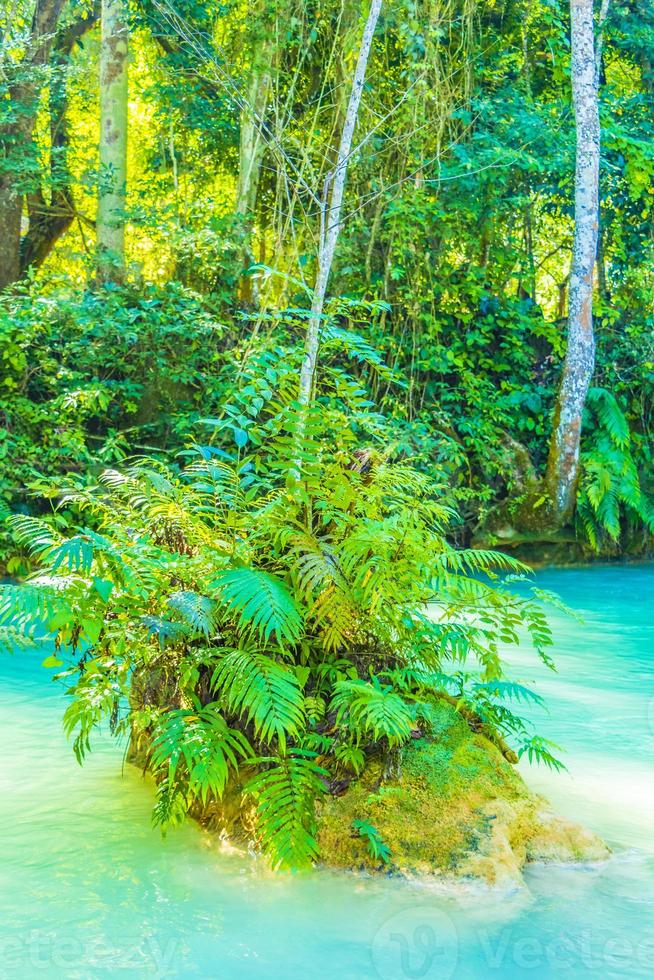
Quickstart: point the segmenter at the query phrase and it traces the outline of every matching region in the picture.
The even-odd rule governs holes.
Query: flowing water
[[[326,874],[273,876],[255,863],[224,852],[201,830],[190,825],[162,839],[150,826],[151,787],[129,766],[122,771],[120,748],[103,739],[83,770],[78,767],[61,732],[62,693],[33,655],[20,654],[0,660],[0,978],[204,977],[209,978],[446,978],[651,977],[654,973],[654,644],[654,569],[652,565],[543,571],[537,578],[582,614],[585,624],[556,615],[558,675],[549,674],[524,652],[516,660],[521,680],[535,680],[548,701],[550,713],[539,719],[539,730],[564,746],[568,775],[528,769],[529,783],[548,794],[559,811],[588,824],[610,841],[615,855],[603,865],[590,868],[544,866],[528,871],[529,894],[479,890],[452,894],[427,885]]]

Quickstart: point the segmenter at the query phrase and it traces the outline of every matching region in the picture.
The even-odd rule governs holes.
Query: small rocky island
[[[419,706],[419,727],[414,730],[412,738],[394,757],[392,767],[384,753],[371,757],[360,777],[333,780],[317,808],[317,839],[321,866],[333,869],[400,876],[437,876],[445,881],[470,879],[494,886],[524,886],[522,874],[525,864],[542,862],[583,863],[607,860],[611,851],[597,835],[579,825],[556,816],[546,799],[531,792],[516,767],[517,758],[505,745],[472,729],[468,720],[448,701],[440,699]],[[251,846],[257,837],[256,806],[234,783],[222,800],[193,808],[193,815],[203,826],[244,849]],[[383,861],[372,853],[365,836],[355,830],[360,822],[375,829],[386,856]],[[133,761],[143,764],[143,756]]]
[[[442,700],[425,707],[416,737],[403,749],[400,770],[394,778],[381,780],[381,764],[368,766],[362,778],[352,783],[342,796],[331,797],[321,810],[318,839],[325,864],[335,867],[377,870],[360,836],[347,832],[354,819],[365,817],[376,827],[391,852],[388,868],[405,875],[439,874],[445,877],[478,878],[490,884],[522,883],[522,869],[530,862],[590,862],[608,858],[609,848],[592,832],[556,816],[545,799],[530,792],[519,772],[497,745],[482,734],[473,732],[456,708]]]

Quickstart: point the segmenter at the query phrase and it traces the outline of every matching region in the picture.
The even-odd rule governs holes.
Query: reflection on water
[[[221,852],[205,834],[191,825],[162,839],[150,826],[151,787],[129,766],[122,771],[120,749],[105,740],[81,770],[61,733],[62,692],[39,667],[39,659],[22,655],[0,661],[0,855],[0,978],[202,977],[213,978],[385,978],[651,977],[654,973],[654,790],[653,786],[654,712],[654,567],[633,567],[542,571],[539,583],[555,590],[585,617],[585,625],[556,616],[558,675],[547,674],[524,650],[514,659],[522,680],[534,679],[549,701],[550,714],[538,719],[539,730],[564,746],[569,773],[560,777],[537,768],[526,771],[529,781],[552,798],[558,809],[596,829],[612,843],[616,856],[605,865],[591,868],[541,867],[528,872],[530,895],[476,891],[453,895],[431,886],[331,875],[272,876],[251,862]]]

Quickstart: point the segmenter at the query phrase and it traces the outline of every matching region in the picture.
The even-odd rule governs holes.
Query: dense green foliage
[[[39,476],[92,471],[123,458],[127,453],[151,448],[176,450],[183,445],[200,413],[217,404],[216,374],[221,369],[220,347],[225,328],[181,287],[162,290],[152,287],[138,292],[109,288],[100,293],[72,294],[60,286],[43,295],[40,285],[0,303],[0,342],[3,364],[0,410],[5,423],[0,434],[0,457],[3,461],[0,490],[5,507],[25,503],[25,491]]]
[[[24,584],[1,586],[0,644],[55,643],[45,662],[67,682],[70,699],[64,722],[82,761],[98,723],[131,736],[157,781],[156,820],[164,826],[236,791],[255,802],[259,842],[277,863],[295,866],[316,858],[315,801],[344,773],[357,778],[375,752],[389,768],[414,731],[420,704],[444,698],[504,748],[558,767],[550,749],[508,705],[540,699],[505,676],[502,649],[526,635],[548,666],[551,639],[539,595],[493,577],[527,572],[521,562],[489,549],[562,535],[569,555],[648,553],[654,530],[654,477],[651,435],[654,386],[654,138],[653,16],[648,5],[614,0],[595,37],[602,137],[600,230],[593,299],[597,354],[593,388],[568,429],[583,441],[564,526],[547,524],[543,479],[563,364],[574,226],[575,122],[571,106],[570,23],[567,7],[547,0],[388,0],[375,24],[361,106],[349,117],[364,14],[351,0],[261,4],[136,0],[119,12],[130,25],[130,100],[113,93],[113,142],[129,145],[126,186],[114,188],[114,213],[107,219],[107,188],[115,175],[99,171],[98,120],[110,86],[98,79],[100,6],[80,0],[17,0],[10,18],[0,12],[0,441],[0,562]],[[95,253],[96,215],[127,244],[112,263]],[[382,864],[387,848],[373,824],[357,818],[351,829]],[[300,384],[316,323],[315,361],[305,388]],[[325,267],[325,240],[337,225],[338,246]],[[340,176],[345,187],[342,210],[331,205]]]
[[[197,803],[220,797],[236,783],[257,802],[259,841],[276,863],[297,866],[317,856],[313,828],[315,801],[341,773],[361,773],[369,753],[382,748],[389,758],[411,737],[420,703],[440,695],[454,698],[492,732],[516,738],[518,750],[555,764],[548,749],[508,707],[509,701],[536,698],[527,689],[504,680],[503,647],[520,641],[523,631],[546,664],[551,638],[541,603],[543,595],[515,594],[491,579],[494,571],[522,572],[521,566],[500,553],[452,549],[444,537],[452,515],[432,482],[413,467],[376,455],[363,461],[346,450],[326,451],[321,413],[311,414],[299,485],[294,478],[295,444],[287,435],[298,422],[292,407],[275,411],[248,434],[264,450],[232,457],[211,446],[197,448],[181,473],[147,460],[122,471],[105,470],[96,486],[71,486],[62,496],[80,524],[63,536],[46,521],[25,515],[10,519],[15,536],[39,564],[38,572],[23,585],[1,587],[0,608],[4,643],[15,643],[16,631],[56,646],[45,662],[67,683],[70,700],[64,719],[80,761],[89,749],[93,729],[102,721],[146,744],[148,763],[159,783],[155,817],[163,826],[175,822]],[[345,416],[333,416],[343,445],[352,435]],[[358,828],[383,860],[383,844],[364,826]]]
[[[169,460],[202,431],[202,418],[220,415],[216,438],[225,451],[246,434],[260,402],[292,395],[299,358],[304,315],[298,308],[259,320],[229,320],[180,285],[136,291],[116,288],[72,295],[57,286],[43,295],[32,289],[0,301],[0,325],[4,371],[0,403],[5,425],[0,434],[0,504],[12,511],[41,509],[34,496],[44,476],[85,472],[91,475],[135,453],[152,452]],[[433,395],[439,408],[414,415],[402,405],[414,382],[400,368],[388,368],[383,351],[386,308],[341,300],[325,328],[326,385],[351,412],[357,429],[349,444],[392,443],[397,458],[414,458],[420,468],[446,487],[464,522],[455,531],[465,543],[492,506],[509,494],[519,503],[525,477],[518,448],[527,446],[536,460],[545,450],[551,391],[531,388],[534,362],[521,346],[539,322],[532,310],[511,318],[498,309],[466,334],[452,327],[456,342],[433,351],[459,367],[433,374]],[[624,388],[597,389],[588,406],[577,522],[579,540],[607,554],[621,547],[646,551],[654,521],[652,506],[651,446],[647,435],[650,362],[640,364],[641,379]],[[500,324],[504,341],[493,359],[486,353]],[[253,324],[260,332],[253,352],[249,339]],[[9,561],[15,552],[5,536],[3,550]],[[23,557],[17,556],[9,570],[24,568]],[[459,385],[450,371],[460,370]]]
[[[13,45],[4,48],[5,132],[32,106],[21,85],[29,77],[33,98],[50,87],[53,103],[42,97],[26,155],[6,136],[0,172],[17,179],[30,207],[36,194],[45,215],[65,189],[77,216],[53,244],[33,283],[3,297],[0,308],[3,367],[0,495],[10,509],[30,507],[25,491],[35,476],[88,470],[149,447],[174,452],[200,437],[193,423],[232,398],[233,364],[252,351],[298,350],[304,321],[293,312],[308,307],[315,266],[315,194],[327,173],[345,106],[348,74],[360,29],[357,9],[328,0],[297,10],[283,1],[271,6],[136,2],[132,10],[129,178],[126,209],[129,286],[99,293],[86,285],[95,258],[89,237],[98,178],[93,122],[97,109],[97,11],[65,3],[51,63],[34,70],[28,64],[29,3],[8,29]],[[520,506],[524,490],[524,449],[536,473],[543,470],[551,427],[551,411],[565,345],[565,313],[571,237],[574,124],[570,104],[568,11],[550,3],[449,0],[409,5],[393,1],[381,9],[346,191],[345,216],[331,286],[331,295],[380,304],[377,316],[335,315],[330,343],[337,364],[360,352],[355,377],[368,392],[371,410],[386,415],[400,457],[417,457],[423,470],[449,486],[464,521],[463,540],[489,540]],[[602,422],[591,405],[586,415],[583,488],[613,475],[614,489],[600,508],[597,492],[584,490],[575,526],[582,544],[609,553],[647,550],[652,522],[651,418],[654,372],[652,293],[652,14],[646,4],[612,3],[604,31],[600,94],[603,137],[601,235],[595,308],[599,357],[595,384],[612,394],[631,431],[628,465],[618,461],[602,437]],[[256,101],[261,84],[266,130],[245,209],[240,208],[244,92]]]

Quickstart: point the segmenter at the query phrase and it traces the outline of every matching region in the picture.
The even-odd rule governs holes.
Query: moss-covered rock
[[[606,859],[609,850],[596,835],[553,814],[546,800],[531,793],[515,766],[506,758],[516,758],[500,741],[492,742],[446,699],[419,706],[414,737],[392,761],[382,755],[369,757],[364,772],[357,778],[336,779],[318,807],[317,836],[322,864],[326,867],[375,873],[480,879],[488,883],[522,885],[522,870],[526,863],[539,861],[580,862]],[[245,849],[257,838],[256,806],[251,796],[245,796],[242,790],[252,772],[242,770],[220,799],[194,805],[190,814],[211,832]],[[357,820],[375,829],[375,836],[390,851],[387,862],[373,856],[367,839],[354,827]],[[130,762],[147,767],[148,738],[133,741]]]
[[[360,778],[352,782],[343,796],[329,797],[320,810],[318,837],[322,859],[330,867],[417,874],[480,878],[492,884],[522,881],[522,869],[528,861],[585,861],[606,859],[609,850],[593,833],[554,816],[545,800],[531,793],[518,772],[485,736],[473,733],[456,709],[444,701],[422,709],[419,736],[403,749],[399,776],[382,780],[383,759],[373,760]],[[388,863],[382,866],[371,854],[366,840],[353,828],[353,821],[364,821],[374,827],[391,854]]]

